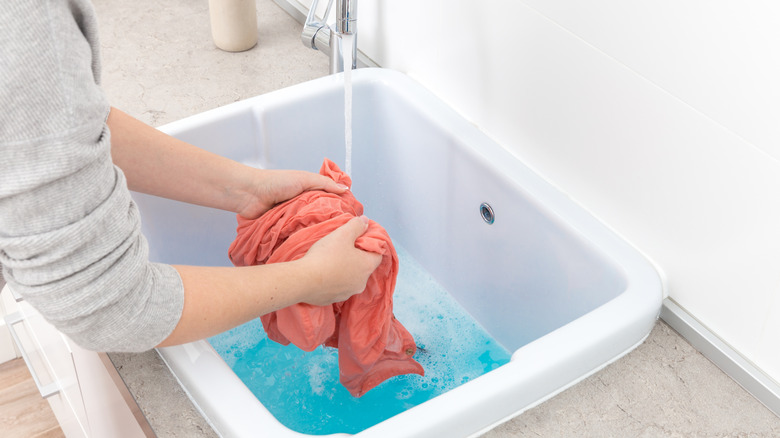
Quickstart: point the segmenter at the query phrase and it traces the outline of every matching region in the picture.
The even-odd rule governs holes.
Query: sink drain
[[[493,224],[495,219],[495,214],[491,206],[487,203],[482,203],[480,206],[480,213],[483,220],[488,224]]]

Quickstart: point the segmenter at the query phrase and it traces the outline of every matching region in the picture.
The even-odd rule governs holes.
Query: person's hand
[[[348,187],[337,183],[325,176],[305,171],[291,170],[264,170],[256,173],[257,177],[253,187],[236,213],[247,219],[255,219],[279,203],[286,201],[307,190],[321,190],[331,193],[339,194],[347,191]]]
[[[304,297],[301,302],[314,305],[325,305],[346,300],[351,296],[364,290],[369,277],[381,262],[382,258],[379,254],[363,251],[355,247],[355,240],[368,229],[368,219],[364,216],[351,219],[347,223],[316,242],[299,262],[304,266],[304,272],[311,276],[313,287],[310,296]]]

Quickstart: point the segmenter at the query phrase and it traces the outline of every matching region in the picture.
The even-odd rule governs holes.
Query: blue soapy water
[[[292,345],[283,346],[267,338],[258,319],[209,339],[212,346],[269,411],[285,426],[300,433],[319,435],[334,433],[356,433],[476,378],[510,361],[511,354],[493,338],[403,249],[397,246],[400,266],[394,298],[394,314],[412,334],[419,348],[414,357],[425,369],[426,376],[410,375],[397,376],[386,381],[359,398],[354,398],[339,382],[337,349],[320,347],[308,353]]]

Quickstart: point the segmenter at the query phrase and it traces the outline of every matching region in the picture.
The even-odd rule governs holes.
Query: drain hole
[[[480,206],[480,213],[484,221],[488,224],[493,224],[495,219],[495,215],[493,210],[491,206],[487,203],[482,203]]]

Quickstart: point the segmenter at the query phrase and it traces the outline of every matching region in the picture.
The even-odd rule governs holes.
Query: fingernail
[[[343,190],[348,190],[349,188],[349,187],[343,184],[337,184],[337,187]]]
[[[366,225],[370,224],[369,223],[369,219],[365,215],[361,215],[360,218],[362,222]]]

